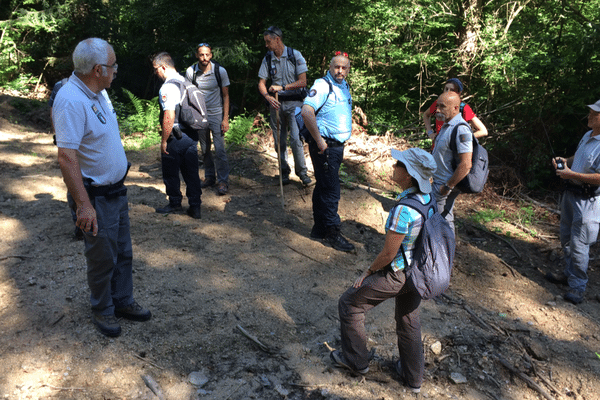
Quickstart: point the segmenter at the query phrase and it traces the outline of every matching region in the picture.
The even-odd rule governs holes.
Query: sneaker
[[[215,179],[213,178],[207,178],[201,182],[201,188],[211,187],[215,185],[216,183]]]
[[[402,381],[409,391],[413,393],[420,393],[420,387],[416,388],[409,385],[408,384],[402,372],[401,361],[399,359],[395,365],[396,371]]]
[[[555,284],[564,285],[568,285],[568,276],[567,276],[562,272],[558,274],[554,274],[554,273],[549,272],[545,274],[545,279],[550,282]]]
[[[305,176],[301,176],[300,179],[303,185],[306,186],[310,185],[310,184],[312,181],[310,177],[307,176],[309,175],[303,175]]]
[[[575,289],[571,289],[563,295],[564,300],[576,305],[582,303],[584,299],[584,291],[582,291]]]
[[[369,370],[368,366],[363,369],[357,370],[350,366],[350,365],[346,360],[342,353],[338,350],[335,350],[330,353],[330,358],[335,366],[337,367],[346,369],[356,374],[365,375]]]
[[[151,312],[141,306],[135,301],[130,305],[123,308],[115,308],[115,316],[120,318],[124,318],[129,320],[142,322],[147,321],[151,319]]]
[[[183,211],[181,204],[177,205],[173,205],[170,203],[165,206],[164,207],[155,209],[156,213],[164,214],[177,213],[182,213]]]
[[[330,232],[325,236],[324,241],[335,249],[339,251],[349,252],[354,250],[355,246],[351,243],[341,234],[337,228]]]
[[[201,219],[201,211],[200,206],[196,206],[198,207],[189,207],[187,211],[186,212],[187,215],[195,219]]]
[[[225,182],[220,182],[217,187],[217,193],[220,195],[226,195],[228,192],[228,184]]]
[[[106,315],[92,314],[92,321],[99,331],[104,335],[110,337],[118,337],[121,333],[121,327],[116,319],[115,315]]]

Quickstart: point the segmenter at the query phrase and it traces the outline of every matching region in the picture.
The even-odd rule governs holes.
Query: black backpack
[[[306,97],[308,93],[305,87],[302,88],[282,91],[278,94],[279,101],[302,101]],[[271,82],[273,82],[275,77],[275,71],[271,68],[271,64],[273,53],[272,51],[268,51],[265,56],[266,63]],[[294,49],[288,46],[287,49],[287,58],[292,61],[292,62],[296,70],[297,64],[296,59],[294,55]]]
[[[299,134],[302,139],[306,142],[311,141],[312,136],[308,129],[305,125],[301,113],[301,107],[296,107],[295,112],[295,117],[299,130]],[[326,103],[329,96],[333,91],[332,83],[328,79],[323,79],[328,83],[329,87],[329,91],[327,97],[325,101],[315,112],[315,117],[322,108]]]
[[[423,224],[413,250],[413,256],[411,264],[406,270],[406,278],[412,278],[414,285],[422,299],[431,299],[443,293],[449,286],[455,251],[455,235],[449,223],[437,210],[437,205],[432,195],[429,204],[422,204],[414,193],[398,202],[398,205],[405,205],[414,209],[420,213],[423,219]],[[401,247],[406,266],[407,262],[403,247]],[[431,209],[433,209],[432,217],[428,217]]]
[[[167,82],[178,85],[181,95],[179,103],[176,112],[176,120],[184,131],[187,130],[199,131],[208,129],[209,124],[207,117],[207,113],[203,95],[200,91],[193,83],[186,79],[183,82],[175,79],[172,79]],[[173,133],[177,140],[181,138],[181,133],[174,129]]]
[[[489,160],[487,151],[478,141],[471,132],[473,142],[472,163],[471,169],[465,178],[463,178],[456,186],[462,193],[479,193],[483,190],[489,174]],[[450,148],[453,153],[452,167],[455,170],[458,164],[459,156],[457,151],[456,142],[457,133],[459,125],[464,125],[471,129],[469,125],[465,123],[460,123],[454,126],[450,139]]]

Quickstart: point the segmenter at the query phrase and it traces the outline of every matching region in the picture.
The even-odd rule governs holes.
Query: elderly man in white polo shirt
[[[105,89],[109,88],[117,72],[116,56],[112,46],[102,39],[90,38],[79,43],[73,53],[74,72],[57,95],[53,107],[53,119],[58,149],[58,160],[65,183],[75,202],[77,218],[76,224],[84,233],[88,283],[91,293],[92,320],[100,332],[107,336],[117,336],[122,332],[117,317],[138,321],[148,321],[151,317],[150,311],[140,306],[133,298],[132,265],[132,247],[128,211],[127,190],[124,184],[129,165],[121,142],[119,128],[114,109]]]

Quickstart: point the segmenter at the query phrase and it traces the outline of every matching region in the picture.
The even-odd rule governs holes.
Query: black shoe
[[[141,306],[135,301],[132,304],[126,307],[122,308],[115,309],[115,316],[120,318],[124,318],[130,320],[142,322],[151,319],[151,312]]]
[[[578,289],[572,289],[563,295],[564,300],[576,305],[582,303],[584,300],[584,291],[576,290]]]
[[[326,234],[324,230],[319,228],[315,225],[313,225],[313,226],[310,233],[310,238],[320,240],[324,239],[326,236]]]
[[[217,187],[217,193],[220,195],[226,195],[228,192],[228,184],[225,182],[220,182]]]
[[[282,177],[281,181],[283,185],[287,185],[291,182],[290,181],[289,175],[286,175],[282,176]]]
[[[568,277],[562,272],[558,274],[554,274],[554,273],[549,272],[545,274],[545,279],[550,282],[556,284],[564,285],[568,285]]]
[[[121,333],[121,328],[115,316],[111,315],[106,316],[104,315],[92,314],[92,321],[99,331],[104,335],[110,337],[118,337]]]
[[[182,204],[177,205],[173,205],[169,203],[169,204],[164,207],[155,209],[156,213],[164,214],[177,213],[182,213],[184,208],[180,205]]]
[[[335,350],[330,353],[330,358],[333,364],[337,367],[346,369],[356,374],[364,375],[368,373],[369,367],[359,370],[353,368],[347,361],[342,353],[338,350]]]
[[[354,250],[355,246],[348,241],[339,231],[340,230],[335,229],[328,233],[324,239],[324,241],[335,249],[339,251],[349,252]]]
[[[420,393],[420,387],[416,388],[411,386],[407,383],[404,375],[402,371],[401,362],[401,360],[398,360],[395,365],[395,367],[396,371],[403,383],[407,386],[409,391],[413,393]]]
[[[310,185],[310,184],[312,181],[310,177],[307,176],[309,175],[303,175],[305,176],[301,176],[300,179],[303,185],[306,186]]]
[[[207,178],[201,182],[201,188],[211,187],[215,185],[216,184],[216,180],[213,178]]]
[[[187,211],[186,212],[187,215],[195,219],[201,219],[201,211],[200,206],[196,206],[198,207],[189,207]]]

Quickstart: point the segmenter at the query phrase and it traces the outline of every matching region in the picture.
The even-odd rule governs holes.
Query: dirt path
[[[270,148],[230,151],[232,167],[231,194],[222,197],[205,190],[200,222],[183,215],[161,216],[153,208],[166,202],[156,148],[127,154],[133,164],[128,180],[134,259],[134,289],[137,300],[152,310],[154,319],[146,323],[122,322],[123,334],[114,340],[99,335],[91,324],[82,243],[72,239],[72,226],[51,135],[10,122],[9,114],[15,111],[4,105],[0,112],[0,395],[4,399],[158,399],[141,377],[150,375],[167,399],[409,399],[391,366],[397,355],[392,302],[384,303],[366,317],[370,344],[377,351],[367,378],[353,377],[330,366],[328,346],[339,347],[338,298],[383,246],[383,221],[393,201],[377,192],[344,188],[340,205],[344,232],[357,248],[356,254],[343,254],[308,238],[312,223],[310,189],[304,189],[297,180],[285,188],[285,211],[281,208],[275,161]],[[537,222],[526,226],[539,232],[537,238],[501,220],[486,224],[495,234],[476,228],[468,217],[483,208],[502,208],[515,214],[522,205],[489,194],[463,197],[457,205],[460,233],[452,285],[444,297],[421,305],[426,356],[426,379],[421,396],[430,399],[536,399],[545,398],[502,365],[500,358],[536,383],[549,398],[600,399],[600,306],[594,297],[599,288],[598,260],[592,261],[588,299],[577,308],[560,299],[560,289],[543,281],[541,271],[559,268],[556,218],[540,207],[535,209]],[[358,148],[348,150],[348,173],[367,177],[375,187],[387,167],[384,156],[365,163]],[[242,333],[239,327],[265,344],[264,350]]]

